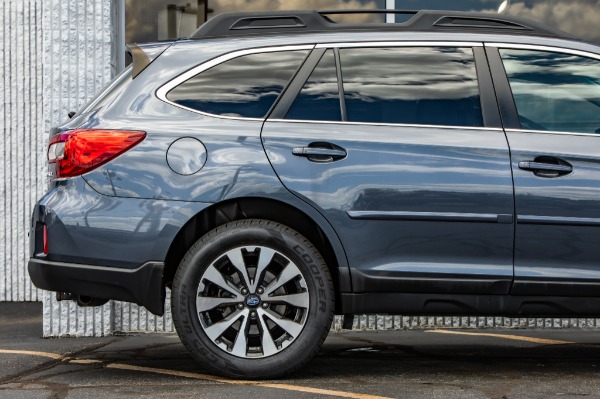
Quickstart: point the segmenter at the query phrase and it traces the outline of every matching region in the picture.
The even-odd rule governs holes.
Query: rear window
[[[241,117],[264,118],[275,101],[308,54],[306,50],[286,51],[251,54],[235,58],[203,71],[172,89],[167,95],[167,99],[184,107],[216,115]]]

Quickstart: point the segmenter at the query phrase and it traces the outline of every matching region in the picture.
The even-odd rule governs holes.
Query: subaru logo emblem
[[[258,296],[254,295],[251,295],[246,298],[246,303],[248,307],[256,307],[260,303],[260,299]]]

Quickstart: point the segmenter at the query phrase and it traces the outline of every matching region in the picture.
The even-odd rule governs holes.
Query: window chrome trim
[[[503,131],[503,128],[479,126],[464,126],[442,125],[409,124],[392,123],[374,122],[363,122],[341,121],[304,120],[287,119],[267,119],[266,122],[283,122],[300,123],[327,124],[350,125],[384,126],[418,128],[427,128],[450,129],[470,130]]]
[[[484,42],[485,46],[488,47],[503,49],[501,48],[512,49],[518,49],[539,51],[556,52],[580,56],[593,59],[600,60],[600,54],[596,54],[591,52],[562,47],[540,45],[520,44],[514,43]]]
[[[160,87],[155,91],[155,95],[161,100],[169,104],[189,111],[207,116],[225,119],[240,120],[263,121],[267,118],[236,117],[232,116],[214,114],[187,107],[169,100],[167,97],[168,92],[177,86],[198,74],[218,65],[228,61],[232,59],[247,55],[254,54],[285,51],[310,50],[315,49],[315,45],[312,44],[308,45],[294,45],[254,48],[234,51],[214,58],[192,68],[172,79]]]
[[[439,41],[435,40],[429,41],[408,41],[399,40],[395,41],[376,41],[354,42],[343,42],[321,43],[316,45],[315,48],[335,48],[364,47],[423,47],[427,46],[440,47],[482,47],[484,43],[480,42],[464,41],[465,42],[457,41]]]
[[[555,131],[536,130],[520,129],[505,129],[507,133],[523,133],[546,134],[563,135],[576,136],[581,136],[600,137],[600,134],[596,133],[569,132]]]

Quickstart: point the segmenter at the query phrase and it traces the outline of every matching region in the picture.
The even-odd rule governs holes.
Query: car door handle
[[[308,158],[310,161],[317,162],[326,163],[345,158],[347,154],[346,150],[338,146],[324,142],[323,146],[318,146],[294,147],[292,150],[292,154],[294,155]]]
[[[531,171],[538,176],[543,177],[556,177],[568,174],[573,171],[573,167],[568,163],[564,161],[556,159],[549,162],[544,162],[537,159],[533,161],[519,161],[518,166],[521,170]]]

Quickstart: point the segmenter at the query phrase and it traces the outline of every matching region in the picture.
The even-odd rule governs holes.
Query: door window
[[[512,91],[522,129],[582,133],[600,133],[600,61],[570,54],[541,51],[514,49],[501,49],[500,52]]]
[[[308,120],[335,121],[341,121],[341,114],[338,83],[334,55],[332,50],[328,50],[322,57],[293,103],[286,116],[287,119]]]
[[[340,48],[341,68],[348,121],[457,126],[483,126],[480,97],[472,48],[428,47],[391,47],[389,48]]]

